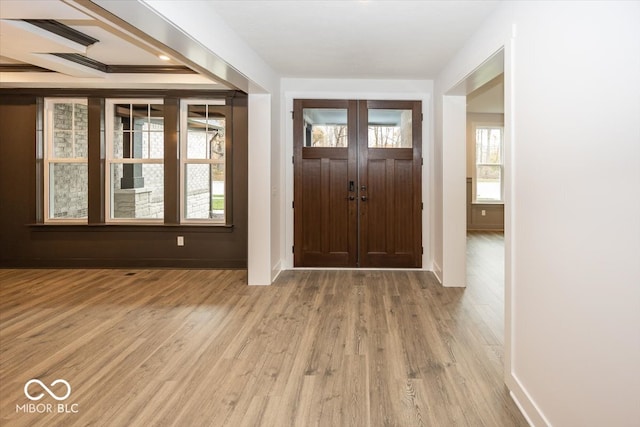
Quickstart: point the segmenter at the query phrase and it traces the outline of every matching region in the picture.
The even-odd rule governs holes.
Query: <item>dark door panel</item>
[[[419,101],[372,101],[294,100],[294,266],[321,267],[421,267],[421,105]]]
[[[356,128],[351,122],[355,122],[357,103],[352,101],[294,100],[294,224],[294,265],[312,267],[357,267],[357,211],[356,192],[357,172],[356,153],[357,147]]]
[[[361,194],[360,207],[359,265],[363,267],[415,268],[421,266],[421,212],[421,102],[403,101],[359,101],[359,170]]]

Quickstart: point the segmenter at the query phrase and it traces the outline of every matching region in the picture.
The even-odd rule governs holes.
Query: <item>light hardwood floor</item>
[[[0,270],[0,425],[5,426],[369,426],[526,426],[502,381],[501,303],[495,289],[442,289],[430,273],[398,271],[285,271],[271,287],[247,287],[245,271],[177,270]],[[71,386],[71,395],[60,403],[47,394],[40,401],[31,402],[25,397],[24,384],[35,377],[48,386],[56,379],[65,379]],[[51,406],[53,413],[28,413],[18,409],[29,403]],[[480,282],[488,276],[486,269],[471,267],[470,280]],[[57,395],[64,395],[66,386],[58,384],[49,388]],[[37,383],[29,386],[31,396],[45,391]],[[59,404],[78,412],[56,414]]]

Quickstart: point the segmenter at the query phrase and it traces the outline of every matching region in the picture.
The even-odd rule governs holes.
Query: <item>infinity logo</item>
[[[67,387],[67,391],[65,395],[61,397],[52,392],[43,382],[37,379],[31,379],[25,384],[24,389],[25,396],[31,400],[36,401],[40,400],[44,397],[44,393],[41,393],[35,396],[30,395],[28,389],[29,385],[33,383],[39,384],[50,396],[59,401],[65,400],[70,396],[71,392],[71,386],[66,380],[60,379],[54,381],[49,385],[52,387],[60,383],[64,384]]]

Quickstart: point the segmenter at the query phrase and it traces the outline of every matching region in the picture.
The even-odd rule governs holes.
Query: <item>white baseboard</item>
[[[546,418],[517,377],[512,372],[507,380],[510,391],[510,395],[531,427],[552,427],[551,423]]]
[[[436,278],[441,285],[442,285],[442,270],[435,260],[433,262],[433,272],[436,277]]]
[[[272,267],[271,279],[272,283],[275,281],[282,271],[282,263],[280,259],[276,265]]]

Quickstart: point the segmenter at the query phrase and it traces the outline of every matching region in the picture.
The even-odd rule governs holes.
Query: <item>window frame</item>
[[[178,187],[179,199],[179,224],[190,225],[227,226],[232,225],[232,142],[233,138],[232,133],[232,110],[224,98],[202,98],[194,99],[184,98],[180,100],[179,135],[179,183]],[[190,164],[206,164],[211,165],[221,163],[214,159],[189,159],[187,155],[188,146],[187,142],[188,134],[188,109],[189,105],[205,105],[214,107],[217,111],[224,110],[225,121],[224,186],[224,218],[221,222],[212,218],[186,218],[186,167]]]
[[[44,127],[43,160],[43,209],[44,211],[43,222],[47,224],[88,224],[89,187],[87,184],[87,216],[84,218],[56,218],[51,216],[51,182],[50,178],[51,164],[87,164],[87,181],[88,177],[89,158],[88,154],[89,150],[88,121],[87,122],[87,157],[78,157],[60,158],[51,156],[55,153],[54,143],[55,139],[54,137],[55,127],[53,121],[54,117],[54,105],[66,103],[85,105],[88,109],[88,98],[84,97],[45,97],[43,105],[44,115]],[[75,127],[72,127],[71,131],[74,135],[73,140],[74,153],[75,151]]]
[[[166,154],[163,149],[163,158],[123,158],[119,159],[114,157],[114,136],[115,132],[114,123],[114,106],[118,104],[126,104],[139,105],[144,104],[165,106],[164,98],[145,98],[105,98],[105,154],[104,181],[105,195],[104,193],[105,215],[104,220],[106,224],[163,224],[165,220],[164,208],[162,218],[113,218],[112,211],[113,197],[111,185],[112,185],[111,166],[114,164],[158,164],[162,165],[163,177],[165,172],[165,160]],[[166,198],[164,183],[163,184],[163,204]],[[166,131],[167,130],[163,129],[163,139]]]
[[[473,122],[472,126],[473,132],[473,174],[472,197],[473,204],[504,204],[504,126],[502,123],[494,122]],[[500,163],[479,163],[477,159],[477,129],[500,129],[501,138],[500,139]],[[499,166],[500,170],[500,196],[499,200],[489,199],[478,199],[477,195],[478,177],[478,166]]]

